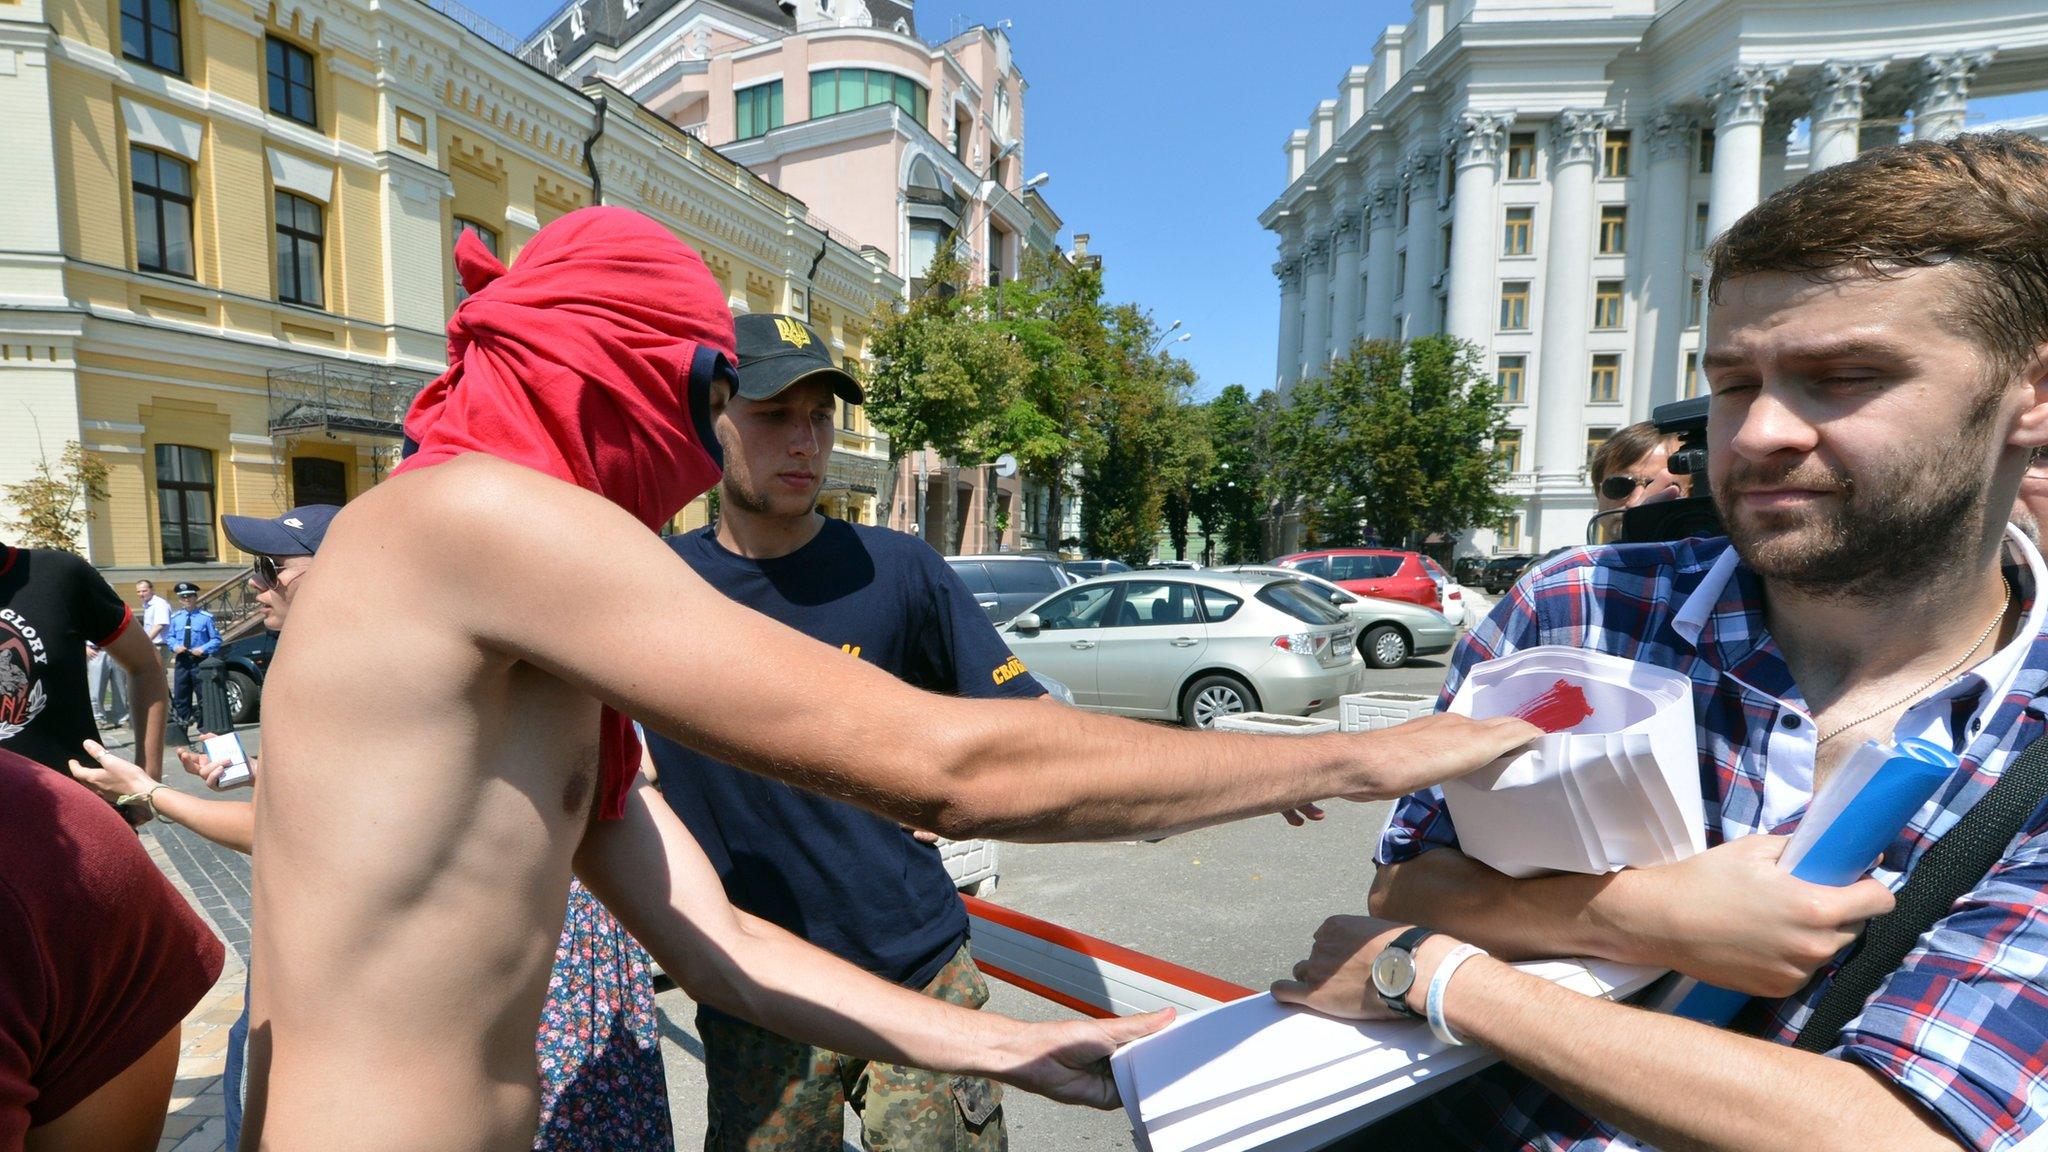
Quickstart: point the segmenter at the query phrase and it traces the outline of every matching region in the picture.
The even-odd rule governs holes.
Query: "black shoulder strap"
[[[1894,910],[1873,920],[1818,1002],[1794,1044],[1798,1049],[1819,1053],[1833,1049],[1844,1026],[1862,1012],[1867,1001],[1902,963],[1920,938],[1953,908],[1954,904],[1983,880],[2048,792],[2048,738],[2038,738],[2016,757],[1997,783],[1957,823],[1923,854],[1897,895]]]

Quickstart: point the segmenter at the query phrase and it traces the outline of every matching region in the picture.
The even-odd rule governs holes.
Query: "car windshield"
[[[1042,595],[1058,590],[1062,585],[1054,566],[1048,562],[1018,560],[989,562],[985,565],[995,593],[1024,593]]]
[[[1347,619],[1345,614],[1300,581],[1290,580],[1272,583],[1259,590],[1256,596],[1258,600],[1300,621],[1314,625],[1343,624]]]
[[[1051,630],[1084,629],[1100,627],[1104,624],[1102,617],[1107,606],[1114,601],[1117,588],[1115,582],[1083,587],[1051,600],[1038,609],[1042,629]]]

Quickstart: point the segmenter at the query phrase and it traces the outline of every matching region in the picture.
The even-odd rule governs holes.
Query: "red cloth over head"
[[[469,295],[449,323],[449,369],[418,395],[405,419],[405,433],[418,447],[393,473],[416,471],[474,451],[526,466],[599,494],[656,530],[720,479],[719,461],[704,403],[710,375],[734,359],[734,325],[722,292],[696,252],[655,221],[620,207],[591,207],[567,214],[536,233],[508,270],[467,230],[455,245],[456,266]],[[600,816],[617,818],[639,761],[639,744],[627,719],[607,707],[602,715]]]

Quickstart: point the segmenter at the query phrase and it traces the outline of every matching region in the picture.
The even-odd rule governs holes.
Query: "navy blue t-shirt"
[[[928,983],[964,941],[969,922],[937,851],[892,821],[822,795],[749,773],[648,733],[661,791],[704,849],[735,906],[760,916],[886,980],[917,989]],[[713,587],[752,609],[926,690],[968,697],[1031,697],[1045,694],[1009,651],[971,594],[936,552],[914,536],[829,519],[811,542],[787,556],[764,560],[743,559],[719,545],[711,528],[670,538],[669,545]],[[832,692],[831,683],[789,683],[790,693]]]

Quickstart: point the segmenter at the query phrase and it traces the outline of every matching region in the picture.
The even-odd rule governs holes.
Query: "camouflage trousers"
[[[864,1147],[872,1152],[1005,1152],[1006,1141],[999,1086],[986,1080],[864,1061],[793,1041],[750,1024],[700,1011],[697,1022],[705,1051],[709,1117],[704,1152],[840,1152],[843,1108],[850,1105],[861,1120]],[[922,992],[943,1001],[979,1009],[988,999],[988,987],[964,945]]]

